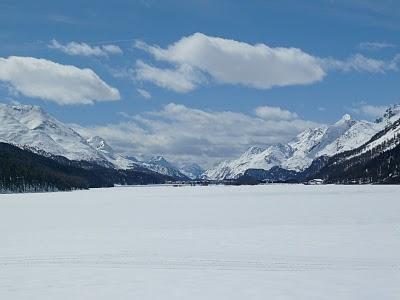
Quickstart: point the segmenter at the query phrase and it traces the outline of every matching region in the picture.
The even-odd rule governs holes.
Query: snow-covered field
[[[400,186],[327,186],[271,185],[251,187],[130,187],[63,193],[13,195],[0,195],[0,299],[288,299],[374,299],[400,299]]]

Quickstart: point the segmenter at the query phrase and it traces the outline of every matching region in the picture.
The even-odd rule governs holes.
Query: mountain
[[[388,116],[379,121],[384,123],[386,127],[375,135],[366,143],[355,149],[338,154],[332,157],[316,172],[310,175],[308,179],[313,178],[319,178],[323,179],[328,183],[400,183],[400,114]]]
[[[123,170],[130,169],[134,169],[140,171],[146,169],[181,180],[186,180],[190,178],[184,173],[161,157],[156,157],[148,161],[140,161],[133,157],[125,157],[115,152],[109,144],[102,138],[98,136],[84,138],[76,131],[69,126],[64,124],[48,114],[38,106],[26,105],[12,105],[0,104],[0,141],[14,145],[48,157],[57,157],[62,156],[73,161],[82,161],[95,163],[101,166]]]
[[[261,170],[269,170],[274,167],[278,167],[284,170],[297,172],[301,172],[308,168],[316,158],[323,156],[333,156],[339,153],[353,149],[367,142],[370,138],[384,127],[384,121],[379,122],[357,121],[352,119],[350,115],[346,114],[338,121],[331,125],[325,125],[312,129],[308,129],[299,134],[295,139],[286,144],[279,144],[270,146],[266,148],[252,147],[249,149],[237,159],[230,161],[225,161],[210,169],[204,172],[203,177],[208,179],[217,180],[238,178],[250,169]],[[270,178],[271,174],[264,174],[262,176]]]
[[[0,143],[0,193],[17,192],[67,191],[68,190],[93,188],[96,187],[110,187],[116,184],[149,184],[162,183],[173,178],[150,171],[146,169],[140,170],[124,170],[104,167],[97,164],[83,161],[72,161],[62,156],[49,158],[15,146],[7,143]]]
[[[134,159],[127,158],[119,154],[115,153],[111,146],[108,145],[106,141],[102,138],[98,136],[95,136],[88,139],[87,138],[87,143],[105,158],[106,160],[114,165],[114,167],[121,169],[130,169],[135,168],[136,164],[134,163],[138,160]]]
[[[199,179],[204,172],[204,169],[197,164],[193,163],[179,163],[177,167],[180,172],[192,180]]]
[[[161,156],[156,156],[147,161],[143,162],[138,161],[134,163],[138,165],[139,165],[155,172],[165,175],[170,176],[176,179],[182,180],[186,180],[190,179],[189,177],[184,174],[174,165]]]
[[[376,121],[376,123],[382,123],[386,126],[388,126],[390,125],[399,119],[400,115],[400,104],[394,104],[386,109],[386,110],[382,117],[378,118]]]
[[[389,183],[398,182],[400,146],[400,104],[389,107],[382,117],[373,122],[353,120],[350,115],[345,115],[336,123],[305,130],[288,143],[272,145],[264,148],[252,146],[237,159],[223,162],[204,172],[199,165],[180,162],[173,164],[160,155],[143,161],[116,153],[106,141],[97,135],[86,139],[73,129],[54,118],[37,106],[0,104],[0,151],[0,188],[6,189],[12,188],[14,180],[18,185],[18,178],[23,178],[23,189],[59,190],[100,186],[110,186],[114,184],[128,184],[162,182],[168,180],[185,180],[201,178],[215,180],[240,180],[247,183],[259,180],[274,181],[293,181],[302,182],[311,178],[323,178],[326,182],[339,183]],[[14,173],[13,169],[20,171]]]
[[[309,167],[314,159],[321,156],[332,156],[339,153],[353,149],[361,145],[367,141],[376,133],[382,129],[382,124],[365,121],[357,121],[352,119],[347,113],[338,121],[332,125],[319,127],[313,130],[307,130],[299,135],[295,141],[288,144],[293,150],[293,155],[281,165],[285,169],[298,171],[302,171]]]
[[[171,176],[179,180],[192,180],[200,178],[201,174],[205,171],[198,165],[194,163],[183,163],[185,162],[175,164],[168,161],[162,156],[155,156],[148,160],[140,161],[134,158],[130,158],[133,165],[141,166],[148,169],[159,173],[164,175]]]
[[[279,145],[274,145],[267,148],[253,147],[250,148],[237,159],[230,161],[225,161],[219,164],[215,167],[207,170],[203,173],[203,178],[215,180],[231,179],[236,178],[243,174],[247,169],[261,169],[268,170],[274,166],[276,166],[290,157],[291,153],[291,149],[286,145],[278,144]]]
[[[113,166],[102,153],[91,146],[84,138],[71,128],[49,115],[38,106],[24,105],[12,105],[0,104],[0,140],[32,151],[37,153],[58,156],[63,156],[71,160],[95,162],[100,165],[107,166]]]

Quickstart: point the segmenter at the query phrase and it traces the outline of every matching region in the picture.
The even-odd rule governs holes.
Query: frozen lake
[[[0,299],[245,299],[353,299],[400,299],[400,186],[327,186],[271,185],[250,187],[215,186],[205,187],[130,187],[61,193],[12,195],[0,195]]]

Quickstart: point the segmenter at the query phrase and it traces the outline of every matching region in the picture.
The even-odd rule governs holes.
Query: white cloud
[[[390,43],[382,42],[361,42],[359,46],[360,49],[363,50],[375,51],[384,49],[389,48],[394,48],[397,46],[395,45]]]
[[[266,120],[291,120],[296,119],[299,117],[296,113],[285,110],[278,107],[266,106],[260,106],[262,107],[258,107],[254,110],[257,116]]]
[[[310,84],[320,81],[331,71],[381,73],[389,71],[399,71],[400,53],[390,60],[377,59],[368,57],[361,54],[355,54],[344,60],[338,59],[332,57],[322,58],[311,55],[298,48],[270,47],[264,44],[250,44],[234,40],[208,36],[201,33],[195,33],[163,48],[156,45],[150,45],[140,41],[135,41],[135,47],[143,50],[152,55],[157,61],[170,63],[170,67],[154,67],[139,60],[136,70],[136,80],[149,81],[161,87],[184,93],[194,90],[200,85],[207,82],[206,78],[215,83],[241,85],[261,89],[267,89],[278,86],[299,85]],[[367,49],[381,49],[395,46],[388,43],[367,42],[361,43],[360,48]]]
[[[207,36],[201,33],[197,33],[183,38],[166,48],[148,45],[140,41],[136,42],[135,46],[153,55],[156,60],[169,62],[174,65],[176,71],[185,66],[200,71],[209,76],[218,83],[231,84],[238,84],[255,88],[266,89],[276,86],[298,85],[309,84],[322,80],[325,74],[319,63],[318,59],[298,48],[273,48],[263,44],[254,45],[233,40]],[[200,82],[197,81],[189,87],[180,91],[189,91],[195,88]],[[158,82],[152,78],[138,78],[140,79]],[[177,72],[186,79],[187,71],[183,74]],[[164,82],[164,86],[176,90]],[[164,70],[168,73],[173,70]]]
[[[123,52],[121,48],[119,46],[111,44],[107,44],[109,45],[104,45],[100,47],[107,53],[110,54],[122,54]]]
[[[361,54],[356,54],[345,60],[341,60],[330,58],[321,59],[321,64],[326,71],[335,70],[347,72],[354,71],[360,72],[379,73],[384,73],[388,71],[397,71],[400,60],[400,55],[397,55],[392,59],[388,61],[370,58],[365,56]]]
[[[70,42],[64,45],[58,42],[57,40],[53,39],[48,46],[52,49],[56,49],[61,51],[69,55],[80,56],[102,56],[106,57],[111,54],[122,54],[123,52],[119,46],[110,44],[108,45],[95,46],[91,46],[86,43]]]
[[[91,104],[95,101],[104,101],[119,100],[120,96],[119,91],[106,83],[94,72],[90,69],[81,69],[77,67],[69,65],[64,65],[44,59],[39,59],[31,57],[20,57],[13,56],[6,58],[0,58],[0,80],[7,83],[17,92],[27,97],[38,98],[45,100],[52,101],[62,105],[73,104]]]
[[[136,64],[136,68],[135,72],[137,80],[148,81],[152,82],[160,87],[165,88],[172,90],[176,92],[183,93],[191,91],[195,89],[200,82],[202,82],[202,77],[189,66],[187,65],[182,65],[175,69],[163,69],[151,66],[147,64],[142,61],[138,60]]]
[[[376,106],[364,103],[365,102],[362,102],[360,103],[354,107],[350,108],[349,110],[354,113],[365,116],[375,118],[383,115],[387,108],[387,106]]]
[[[304,129],[316,126],[315,123],[298,118],[274,120],[268,120],[246,114],[227,111],[208,111],[190,108],[183,105],[170,103],[161,110],[139,114],[129,117],[125,112],[124,117],[129,119],[120,123],[84,128],[77,126],[77,130],[86,136],[99,135],[106,139],[116,150],[129,155],[136,155],[141,154],[154,155],[161,154],[173,160],[197,162],[205,166],[209,166],[213,163],[223,159],[236,157],[250,146],[264,146],[280,142],[286,142]]]
[[[139,88],[138,87],[137,91],[143,98],[147,99],[151,99],[152,96],[151,93],[143,89]]]

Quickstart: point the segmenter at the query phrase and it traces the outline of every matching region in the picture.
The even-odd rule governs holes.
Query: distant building
[[[313,179],[309,180],[306,184],[311,185],[320,185],[324,183],[324,180],[322,179]]]

